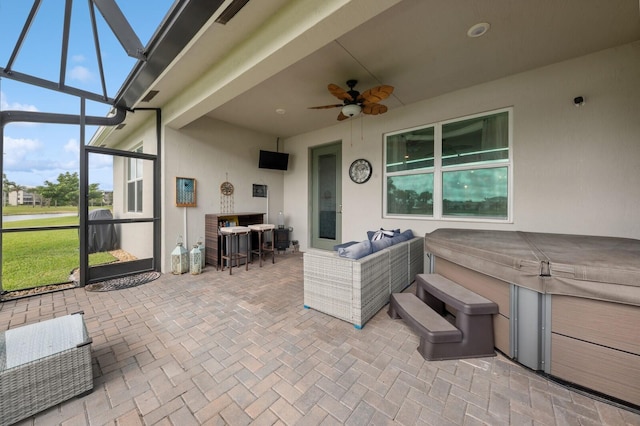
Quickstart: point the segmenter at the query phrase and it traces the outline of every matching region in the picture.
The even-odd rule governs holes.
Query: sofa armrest
[[[317,250],[309,250],[303,254],[304,264],[304,302],[305,306],[347,321],[360,328],[381,306],[379,300],[388,299],[389,291],[389,253],[385,249],[356,260],[338,256],[337,253]]]
[[[332,252],[317,250],[308,250],[303,255],[304,301],[305,308],[312,308],[349,322],[351,322],[351,305],[353,281],[353,260],[339,257],[336,252]]]

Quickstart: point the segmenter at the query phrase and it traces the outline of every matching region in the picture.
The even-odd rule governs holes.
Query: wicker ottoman
[[[91,359],[91,340],[88,336],[82,313],[77,313],[13,329],[0,334],[0,418],[0,426],[9,425],[73,397],[90,391],[93,387]]]

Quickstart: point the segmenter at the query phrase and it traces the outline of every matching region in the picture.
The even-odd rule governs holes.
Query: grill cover
[[[102,224],[100,225],[88,225],[88,253],[94,253],[114,250],[118,248],[118,240],[114,224]],[[112,219],[113,217],[110,210],[106,209],[92,210],[88,215],[89,221],[93,220]]]

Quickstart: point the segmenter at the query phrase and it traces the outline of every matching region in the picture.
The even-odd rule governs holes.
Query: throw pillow
[[[384,238],[389,237],[393,237],[395,234],[400,232],[400,230],[399,229],[395,230],[386,230],[382,228],[381,228],[377,231],[368,231],[367,234],[368,239],[373,242],[374,241]]]
[[[348,242],[336,245],[334,245],[333,249],[334,251],[338,251],[341,248],[346,248],[350,246],[358,243],[358,241],[350,241]]]
[[[414,235],[411,229],[408,229],[402,232],[402,234],[406,239],[407,240],[413,239],[414,237]]]
[[[354,259],[359,259],[370,254],[371,254],[371,244],[369,240],[364,240],[364,241],[351,245],[345,248],[338,248],[338,256]]]
[[[411,230],[407,230],[403,232],[395,235],[391,238],[390,239],[392,242],[392,244],[396,244],[402,242],[407,241],[413,238],[413,234]]]

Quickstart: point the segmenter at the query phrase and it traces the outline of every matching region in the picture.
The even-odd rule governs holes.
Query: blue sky
[[[11,123],[4,127],[3,170],[9,180],[26,187],[43,186],[45,179],[54,182],[62,172],[79,172],[79,152],[80,126],[53,125],[30,123]],[[60,77],[63,19],[65,2],[61,0],[43,0],[12,69],[18,72],[57,82]],[[70,86],[96,93],[102,93],[99,70],[91,28],[87,0],[74,0],[73,4],[65,83]],[[0,110],[19,110],[79,114],[80,110],[79,98],[4,78],[0,74]],[[108,97],[114,97],[135,63],[135,59],[128,57],[96,8],[96,18]],[[115,0],[145,47],[172,5],[174,0]],[[31,0],[0,0],[0,66],[5,68],[33,3]],[[98,183],[103,190],[112,190],[111,157],[97,156],[90,160],[90,183]],[[87,115],[105,116],[109,109],[108,105],[87,100]],[[85,143],[89,141],[96,128],[87,126]]]

